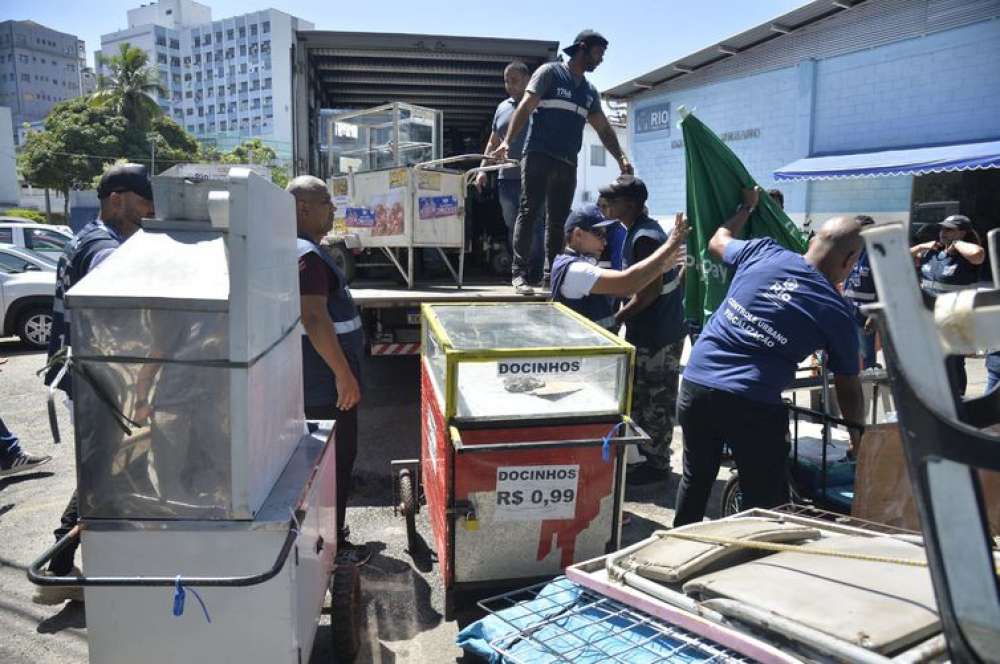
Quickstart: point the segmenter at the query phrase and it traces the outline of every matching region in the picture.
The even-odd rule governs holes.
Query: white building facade
[[[20,144],[23,140],[24,132],[19,131],[25,123],[39,125],[57,103],[86,94],[90,91],[86,86],[85,43],[74,35],[57,31],[29,20],[21,21],[0,21],[0,105],[11,108],[14,130],[12,137]]]
[[[725,141],[762,187],[782,190],[787,213],[800,225],[839,215],[867,214],[879,221],[935,222],[956,211],[970,216],[981,233],[1000,225],[1000,168],[984,159],[975,165],[947,164],[935,157],[939,149],[969,157],[1000,141],[1000,0],[853,0],[839,3],[813,1],[781,17],[637,77],[604,93],[629,105],[629,138],[636,170],[649,186],[651,212],[664,220],[686,207],[685,153],[678,109],[686,106]],[[789,180],[785,172],[830,156],[849,166],[839,171],[807,173]],[[892,167],[876,168],[877,159],[889,159]]]
[[[587,124],[584,129],[582,145],[577,160],[577,181],[573,204],[574,208],[589,204],[596,204],[599,194],[599,189],[614,181],[620,174],[619,164],[606,150],[593,127]],[[627,144],[628,134],[626,128],[613,125],[618,141],[627,156],[631,157]]]
[[[275,150],[281,160],[290,158],[292,149],[291,74],[290,54],[296,31],[313,29],[313,24],[273,9],[269,9],[220,20],[212,20],[210,8],[190,0],[163,0],[128,11],[128,28],[102,36],[101,54],[106,58],[116,54],[121,44],[126,42],[145,51],[166,93],[157,97],[157,102],[166,113],[199,140],[226,151],[246,140],[257,138]]]

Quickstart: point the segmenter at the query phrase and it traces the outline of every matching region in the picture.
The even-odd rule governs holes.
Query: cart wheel
[[[342,271],[348,283],[352,282],[355,278],[356,274],[356,264],[354,255],[343,243],[338,243],[329,247],[329,252],[335,263]]]
[[[510,274],[511,268],[511,258],[506,248],[502,248],[493,252],[490,262],[493,273],[502,276]]]
[[[399,510],[405,520],[406,525],[407,549],[412,555],[419,546],[415,521],[417,509],[417,498],[414,484],[410,469],[404,468],[399,471],[398,480],[398,487],[400,498]]]
[[[721,511],[723,517],[730,516],[743,511],[743,500],[742,491],[739,482],[739,475],[733,472],[727,481],[722,493],[721,502]]]
[[[337,565],[330,582],[331,606],[331,626],[333,651],[340,662],[353,662],[360,648],[362,611],[361,604],[360,571],[356,565]]]

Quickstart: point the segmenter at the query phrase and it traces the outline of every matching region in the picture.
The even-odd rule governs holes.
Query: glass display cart
[[[407,522],[411,551],[415,545],[414,519],[421,483],[445,584],[447,616],[451,614],[458,591],[553,576],[569,565],[619,548],[626,446],[648,438],[628,417],[635,348],[560,304],[539,303],[423,304],[421,383],[422,442],[419,460],[396,461],[398,504]]]
[[[330,188],[336,208],[334,228],[327,242],[349,281],[357,268],[390,266],[399,272],[409,288],[414,286],[414,251],[423,248],[436,250],[458,286],[462,284],[464,272],[465,234],[465,197],[471,174],[484,170],[496,170],[516,163],[510,159],[470,171],[456,170],[447,166],[482,159],[483,155],[462,155],[442,158],[442,112],[434,109],[398,102],[332,116],[326,122],[326,156]],[[457,253],[457,268],[447,256],[446,251]],[[379,253],[388,262],[374,262]]]

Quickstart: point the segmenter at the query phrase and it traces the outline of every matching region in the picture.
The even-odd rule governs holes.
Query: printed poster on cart
[[[404,190],[397,189],[370,198],[370,205],[374,215],[374,224],[372,228],[372,236],[389,236],[403,234],[405,212],[403,198]]]
[[[451,195],[446,196],[433,196],[421,197],[418,199],[419,213],[420,220],[427,220],[448,217],[457,216],[459,206],[457,198]]]

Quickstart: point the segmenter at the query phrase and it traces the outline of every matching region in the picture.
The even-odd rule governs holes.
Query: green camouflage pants
[[[650,443],[639,445],[639,450],[654,468],[670,470],[671,445],[679,380],[679,369],[684,343],[684,338],[650,353],[649,349],[637,348],[636,359],[636,378],[634,387],[631,416],[649,435]]]

